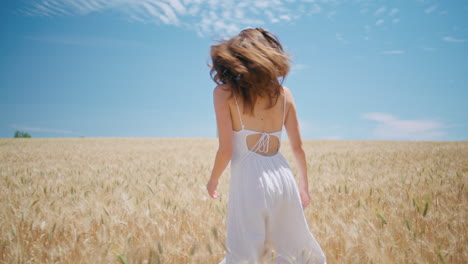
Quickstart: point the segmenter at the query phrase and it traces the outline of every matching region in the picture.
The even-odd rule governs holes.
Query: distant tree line
[[[20,131],[18,130],[16,130],[14,134],[14,138],[31,138],[31,135],[29,133]]]

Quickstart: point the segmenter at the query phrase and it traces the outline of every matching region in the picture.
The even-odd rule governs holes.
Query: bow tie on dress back
[[[269,133],[263,132],[262,135],[258,141],[254,146],[254,147],[252,148],[254,152],[260,151],[259,152],[267,153],[269,149],[270,137],[271,136]],[[255,148],[256,146],[256,149],[253,149]]]

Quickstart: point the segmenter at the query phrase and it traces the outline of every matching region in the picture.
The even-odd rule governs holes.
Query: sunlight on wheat
[[[0,139],[0,263],[219,263],[225,250],[229,166],[220,179],[220,198],[213,200],[206,193],[205,185],[209,178],[217,146],[217,139],[149,138],[78,138],[74,139]],[[323,249],[329,263],[462,263],[468,260],[466,227],[468,194],[465,186],[468,180],[468,142],[418,142],[303,140],[307,158],[311,202],[305,211],[310,229]],[[286,139],[281,150],[296,173],[295,161]]]

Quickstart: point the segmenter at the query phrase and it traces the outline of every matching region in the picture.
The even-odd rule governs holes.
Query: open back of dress
[[[238,264],[242,263],[255,264],[265,263],[284,264],[326,263],[325,255],[309,229],[303,210],[296,181],[288,163],[280,151],[282,129],[285,119],[286,100],[283,95],[283,113],[281,129],[273,132],[258,131],[245,128],[236,98],[236,105],[242,129],[234,132],[233,141],[234,151],[231,161],[231,172],[228,208],[226,246],[228,250],[220,264]]]
[[[234,131],[235,133],[242,132],[246,134],[245,143],[249,151],[264,156],[273,156],[279,153],[282,130],[286,114],[286,99],[283,91],[283,104],[276,104],[273,108],[263,109],[256,107],[253,112],[259,116],[263,115],[266,119],[262,125],[265,127],[277,128],[272,132],[262,131],[246,128],[238,103],[237,96],[235,99],[237,111],[241,126],[241,130],[237,131]],[[260,119],[258,117],[254,118],[251,123],[260,123]],[[278,117],[281,115],[282,117],[281,122]],[[280,102],[278,97],[278,102]]]

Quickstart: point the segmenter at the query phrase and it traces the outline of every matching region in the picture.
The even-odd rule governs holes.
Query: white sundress
[[[280,152],[280,144],[277,153],[272,155],[262,155],[257,152],[267,153],[271,136],[277,136],[280,143],[282,131],[272,132],[263,132],[245,129],[237,102],[235,97],[242,129],[234,132],[233,145],[234,150],[231,162],[231,171],[227,221],[226,251],[223,260],[218,264],[255,264],[259,263],[290,264],[326,264],[326,258],[320,246],[310,231],[303,210],[298,188],[293,174],[287,161]],[[246,141],[246,137],[251,134],[261,134],[260,138],[249,151]],[[283,125],[284,127],[285,111],[283,111]],[[283,110],[285,110],[286,100],[284,100]]]

